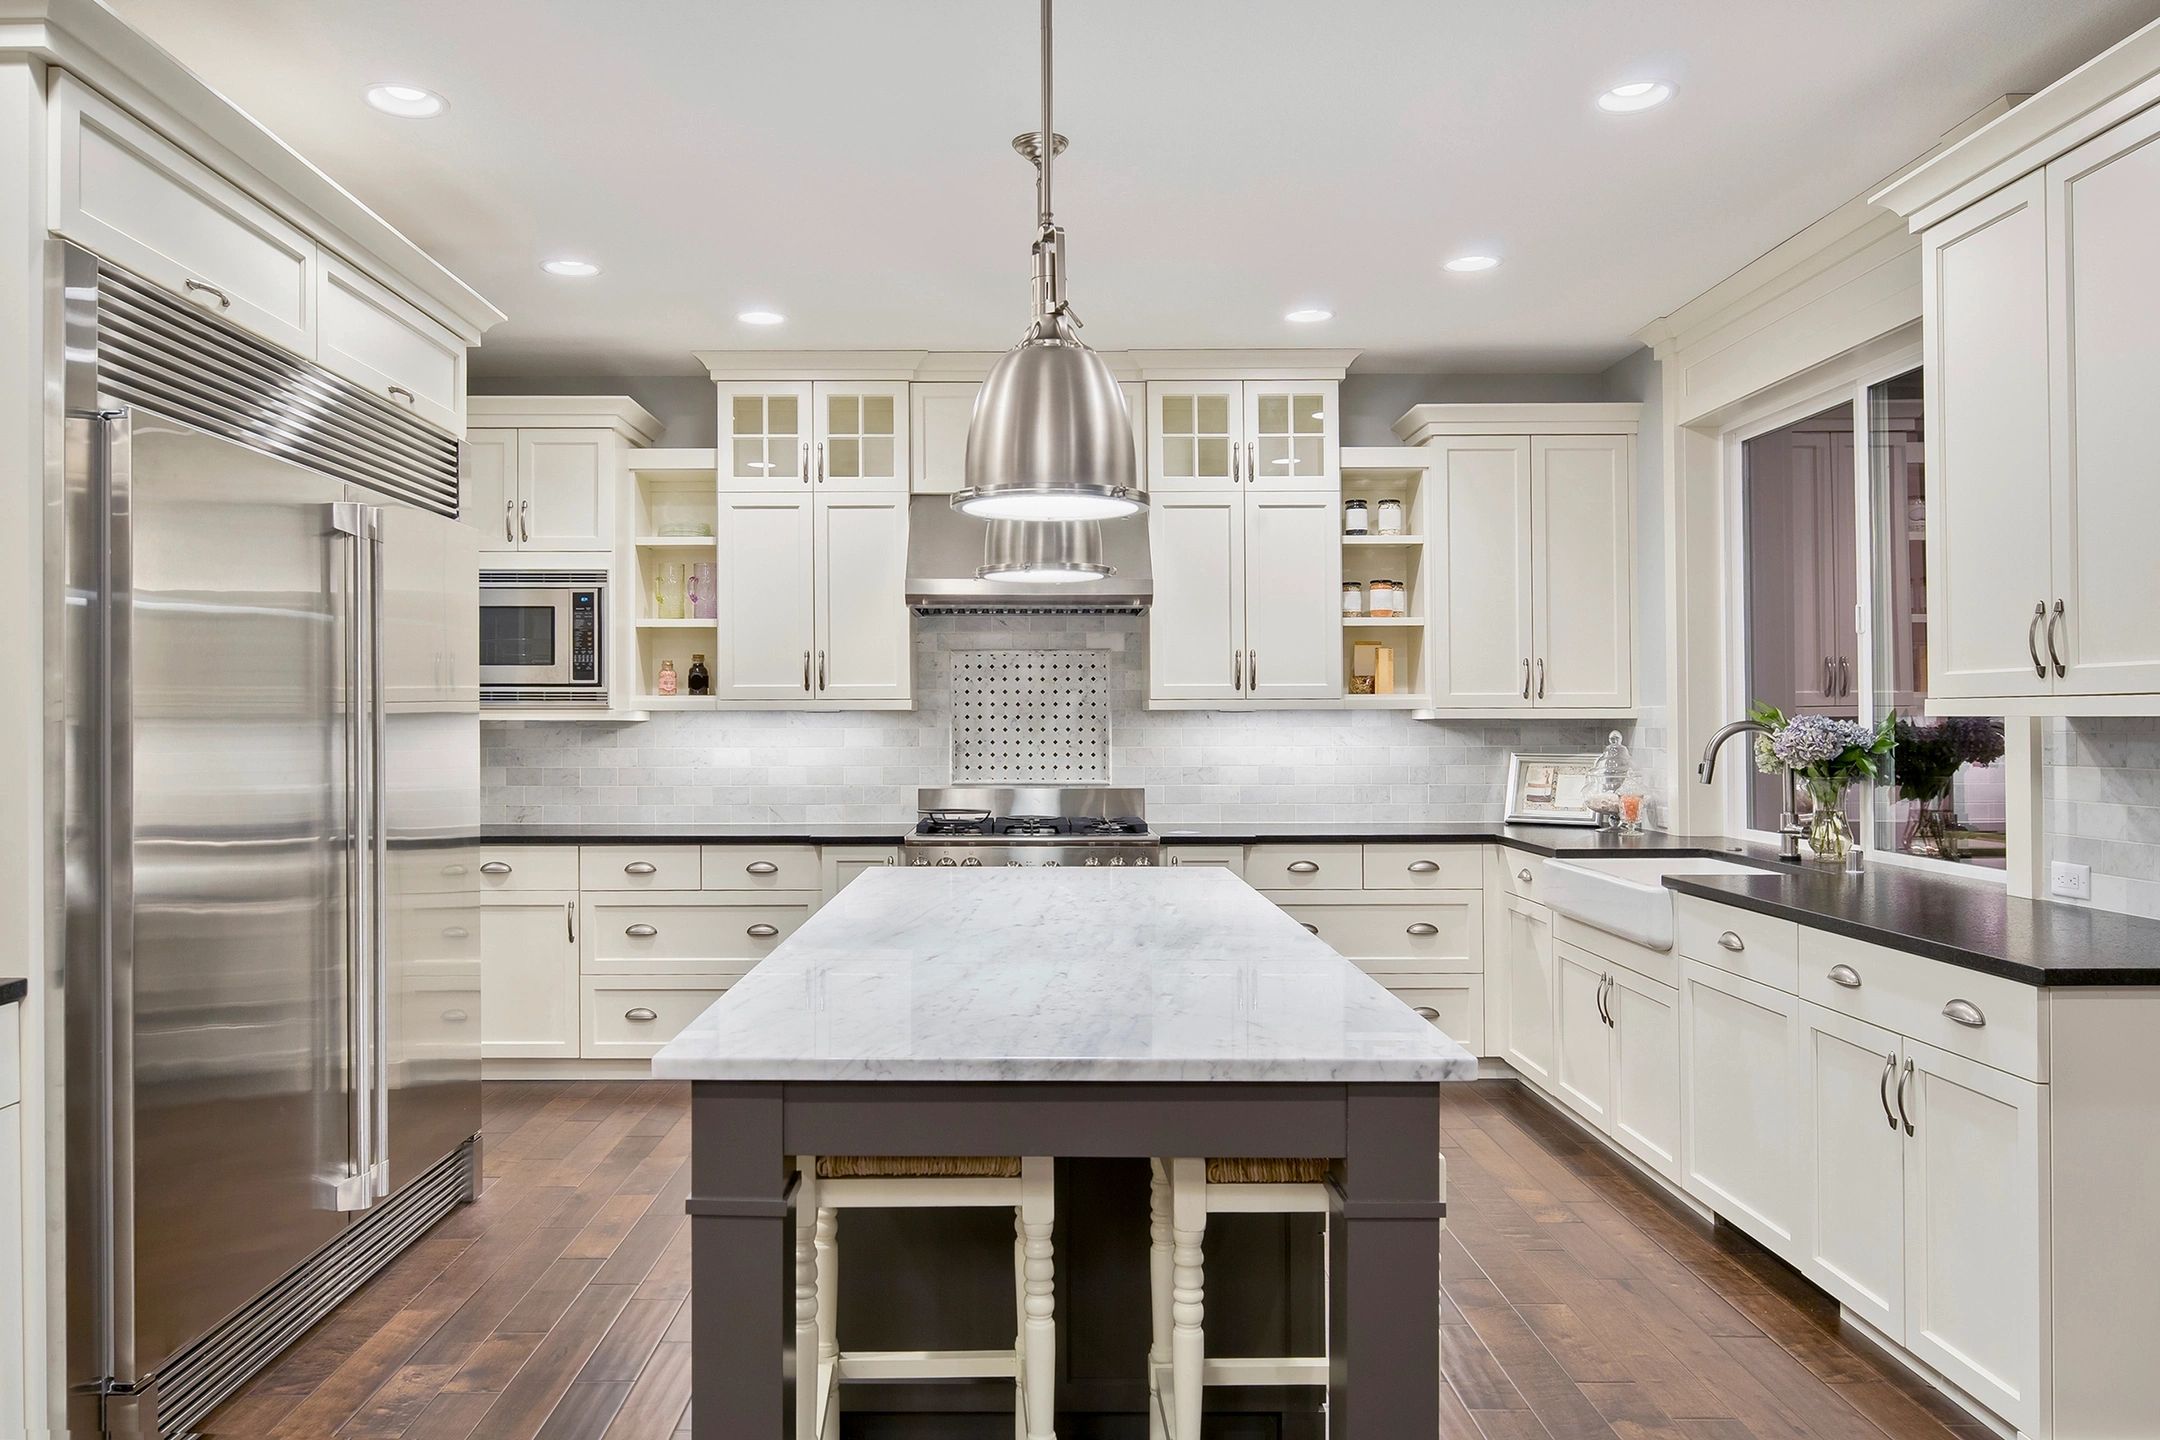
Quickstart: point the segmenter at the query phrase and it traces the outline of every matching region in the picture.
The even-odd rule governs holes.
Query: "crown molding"
[[[1007,351],[887,351],[703,350],[692,353],[716,382],[852,380],[981,382]],[[1117,380],[1129,382],[1153,380],[1341,380],[1360,352],[1349,350],[1141,350],[1096,352]]]
[[[637,447],[651,447],[660,437],[665,427],[649,412],[628,396],[501,395],[467,396],[468,428],[552,428],[609,429]]]
[[[1414,406],[1392,425],[1393,434],[1410,446],[1422,446],[1437,438],[1454,436],[1535,435],[1637,435],[1643,406],[1637,402],[1532,402],[1524,403],[1435,403]]]

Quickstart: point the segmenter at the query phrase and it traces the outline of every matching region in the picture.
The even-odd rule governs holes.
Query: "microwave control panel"
[[[598,591],[581,589],[572,592],[570,616],[570,644],[571,682],[575,684],[595,684],[599,682],[600,648]]]

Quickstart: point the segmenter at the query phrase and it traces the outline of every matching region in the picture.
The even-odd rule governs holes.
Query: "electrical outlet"
[[[2091,873],[2090,866],[2065,862],[2052,862],[2049,888],[2054,896],[2076,899],[2091,899]]]

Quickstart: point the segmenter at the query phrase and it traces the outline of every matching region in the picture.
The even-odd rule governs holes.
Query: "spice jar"
[[[1366,614],[1365,589],[1361,583],[1354,581],[1342,582],[1341,614],[1347,617],[1360,617]]]
[[[1345,536],[1364,537],[1370,533],[1370,518],[1368,502],[1363,499],[1352,499],[1344,502],[1343,523],[1343,532]]]
[[[710,676],[702,653],[693,653],[692,662],[687,674],[688,692],[695,697],[710,694]]]
[[[662,660],[656,680],[656,694],[663,696],[674,696],[678,691],[678,679],[672,660]]]
[[[1400,536],[1404,534],[1404,504],[1399,498],[1384,498],[1378,502],[1377,518],[1378,534],[1382,536]]]
[[[1368,583],[1369,599],[1366,613],[1374,617],[1400,617],[1404,614],[1405,592],[1401,581],[1389,579],[1375,579]]]

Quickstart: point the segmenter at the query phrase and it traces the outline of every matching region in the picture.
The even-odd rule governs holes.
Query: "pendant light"
[[[1036,167],[1038,208],[1033,280],[1034,317],[1019,344],[1000,359],[983,386],[973,411],[966,450],[965,487],[952,498],[954,508],[991,520],[1072,521],[1112,519],[1141,511],[1148,502],[1136,470],[1132,426],[1123,395],[1105,363],[1076,337],[1080,323],[1065,299],[1065,238],[1052,213],[1052,161],[1065,142],[1052,130],[1051,0],[1041,0],[1042,123],[1039,131],[1015,138],[1014,147]]]
[[[1069,583],[1102,579],[1114,574],[1114,567],[1104,562],[1100,525],[1092,521],[1036,521],[992,520],[986,530],[984,564],[976,569],[977,578],[1012,583]]]

